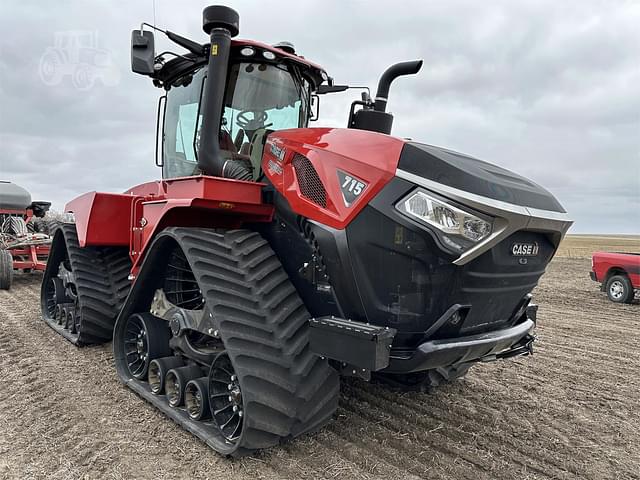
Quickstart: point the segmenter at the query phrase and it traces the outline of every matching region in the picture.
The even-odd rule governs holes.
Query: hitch
[[[480,358],[478,361],[483,362],[492,362],[498,360],[530,355],[533,355],[534,351],[533,344],[536,339],[535,335],[528,334],[516,344],[507,350],[496,354],[490,354]]]

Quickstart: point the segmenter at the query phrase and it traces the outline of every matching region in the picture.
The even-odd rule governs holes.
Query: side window
[[[196,126],[198,122],[197,118],[204,68],[192,75],[191,81],[182,81],[180,86],[172,86],[167,95],[166,112],[163,126],[164,132],[163,143],[163,178],[170,178],[193,175],[197,165],[196,151]]]

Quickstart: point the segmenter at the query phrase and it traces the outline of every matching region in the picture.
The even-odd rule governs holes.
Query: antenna
[[[153,26],[155,30],[156,24],[156,0],[152,0],[153,18]]]

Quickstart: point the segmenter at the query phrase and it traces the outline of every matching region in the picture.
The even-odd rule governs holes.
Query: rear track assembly
[[[127,278],[131,265],[127,249],[110,247],[79,247],[75,224],[58,224],[52,234],[53,240],[41,290],[41,306],[43,319],[53,329],[74,344],[80,345],[105,343],[111,340],[115,320],[129,290],[130,284]]]

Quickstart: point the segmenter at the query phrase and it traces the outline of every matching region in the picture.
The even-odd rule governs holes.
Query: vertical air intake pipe
[[[367,102],[354,102],[352,105],[348,123],[349,128],[353,128],[372,131],[387,134],[391,133],[393,121],[393,115],[386,112],[386,108],[389,91],[391,84],[398,76],[416,74],[421,68],[423,61],[421,60],[403,62],[393,65],[386,70],[380,78],[374,104]],[[354,111],[356,104],[364,105],[362,109]]]
[[[200,129],[200,142],[198,150],[198,166],[201,171],[208,175],[247,180],[251,180],[251,173],[245,168],[232,160],[226,160],[222,154],[219,141],[219,135],[224,107],[224,99],[230,53],[231,39],[239,33],[239,15],[235,10],[224,6],[209,6],[203,10],[203,29],[210,37],[210,47],[206,82],[200,109],[203,114],[203,120]]]

